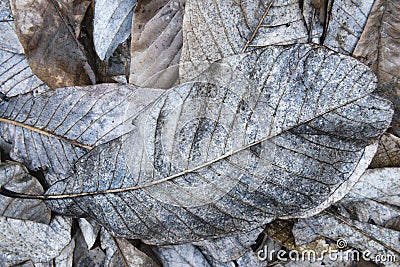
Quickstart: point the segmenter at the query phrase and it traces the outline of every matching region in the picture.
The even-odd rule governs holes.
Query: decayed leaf
[[[15,261],[32,260],[35,262],[47,262],[58,256],[66,246],[70,243],[71,239],[70,233],[71,227],[71,220],[56,215],[52,220],[49,225],[30,221],[19,220],[10,218],[0,217],[0,257],[5,261]]]
[[[101,227],[93,221],[92,220],[88,221],[87,219],[81,218],[79,220],[79,226],[80,228],[85,241],[88,247],[88,249],[91,249],[93,246],[96,240]]]
[[[81,232],[82,231],[77,231],[74,235],[74,239],[76,244],[75,246],[73,262],[74,262],[74,266],[77,266],[104,267],[105,258],[105,254],[102,249],[98,246],[94,248],[89,250],[87,246],[86,242]]]
[[[324,30],[324,25],[326,21],[327,16],[328,0],[303,0],[302,3],[302,9],[304,18],[307,28],[309,35],[309,41],[317,44],[321,44],[321,38],[323,34]]]
[[[120,43],[124,42],[127,39],[131,32],[133,10],[136,4],[137,0],[95,0],[94,26],[93,37],[94,45],[99,58],[106,61],[113,53]]]
[[[247,51],[254,48],[277,44],[282,44],[305,43],[308,39],[308,33],[303,19],[299,0],[271,0],[249,1],[221,0],[214,1],[210,0],[188,0],[185,4],[185,11],[183,23],[183,44],[180,62],[185,63],[184,68],[180,66],[180,78],[194,77],[204,69],[199,69],[198,64],[206,62],[213,62],[222,58]]]
[[[11,4],[16,27],[17,34],[21,43],[24,48],[26,57],[33,72],[51,88],[76,85],[85,85],[94,83],[94,74],[86,58],[85,52],[77,39],[75,30],[80,23],[85,13],[87,5],[91,1],[72,1],[64,0],[60,1],[48,0],[34,0],[29,1],[19,0],[11,0]]]
[[[184,245],[163,246],[153,247],[154,251],[159,258],[161,262],[163,267],[173,267],[177,266],[184,267],[196,267],[200,266],[205,267],[211,267],[207,260],[202,253],[196,246],[189,244],[182,244]]]
[[[139,0],[134,12],[132,23],[131,48],[131,58],[129,82],[139,86],[156,87],[148,83],[150,78],[162,71],[162,82],[155,88],[170,88],[176,81],[178,77],[178,65],[180,57],[182,45],[182,33],[183,5],[182,0]]]
[[[125,239],[121,238],[116,238],[112,236],[103,228],[101,232],[101,244],[103,249],[106,250],[106,257],[105,266],[116,267],[122,266],[131,267],[155,267],[160,266],[144,253],[138,249],[130,243]]]
[[[34,75],[27,62],[21,45],[15,32],[15,28],[8,0],[1,0],[0,3],[2,6],[0,22],[0,92],[8,96],[8,97],[36,90],[37,91],[44,91],[48,87]]]
[[[322,38],[324,39],[323,44],[328,47],[338,52],[345,54],[351,54],[354,50],[363,31],[373,4],[375,0],[330,0],[328,4],[328,20],[325,26],[325,32]],[[367,37],[371,39],[371,36]]]
[[[164,90],[153,90],[137,89],[132,85],[103,84],[90,87],[75,87],[63,88],[38,95],[28,94],[12,98],[7,102],[0,102],[0,135],[7,141],[13,144],[13,149],[10,157],[16,161],[23,162],[30,170],[47,169],[50,175],[46,176],[47,182],[51,184],[60,179],[69,172],[76,160],[94,146],[107,142],[121,135],[124,121],[124,113],[128,103],[134,99],[138,102],[138,112]]]
[[[96,220],[117,236],[144,240],[149,243],[168,243],[185,242],[223,236],[243,229],[252,230],[278,218],[309,216],[319,212],[344,196],[368,167],[376,148],[376,140],[388,127],[393,112],[388,101],[371,94],[375,87],[375,78],[368,68],[353,58],[337,54],[322,47],[307,45],[275,46],[228,58],[211,68],[209,73],[200,78],[206,81],[183,84],[165,92],[134,119],[131,132],[110,142],[95,148],[77,162],[75,175],[53,185],[47,193],[47,203],[58,212],[80,216],[84,214]],[[232,77],[228,80],[224,64],[230,66]],[[73,194],[66,199],[59,194]],[[132,102],[131,109],[135,110],[136,103]],[[77,201],[81,211],[75,209]]]
[[[398,136],[400,136],[400,74],[399,70],[400,66],[400,53],[399,49],[400,43],[400,5],[398,1],[390,0],[386,1],[382,0],[376,0],[372,9],[363,33],[357,46],[353,54],[358,57],[365,63],[371,67],[378,77],[378,89],[380,94],[393,102],[395,107],[395,113],[392,124],[392,131]]]
[[[1,196],[0,199],[0,215],[4,217],[25,220],[29,220],[47,224],[50,222],[51,213],[42,200],[25,200],[12,198]],[[0,184],[16,192],[35,194],[42,194],[44,191],[37,179],[29,175],[25,167],[20,164],[12,162],[4,162],[0,164]]]
[[[386,132],[380,139],[378,149],[371,163],[370,168],[396,167],[400,167],[400,138],[397,137]]]
[[[244,255],[248,251],[252,250],[251,246],[255,244],[256,240],[259,235],[263,230],[263,228],[259,228],[247,233],[240,232],[220,238],[206,240],[195,243],[202,251],[207,251],[209,255],[213,257],[216,261],[227,262],[232,261],[237,259]]]
[[[296,243],[301,244],[309,242],[320,236],[328,237],[335,240],[344,239],[349,246],[363,251],[370,250],[372,259],[375,255],[395,255],[399,261],[400,249],[400,233],[393,224],[395,219],[400,215],[398,207],[400,203],[399,186],[400,168],[386,168],[382,169],[367,170],[366,172],[355,185],[346,197],[339,202],[336,211],[325,212],[317,216],[301,220],[296,224],[293,230],[296,239]]]
[[[70,267],[74,266],[73,265],[73,258],[75,246],[75,241],[73,238],[68,245],[61,251],[60,255],[55,258],[54,260],[55,266]]]

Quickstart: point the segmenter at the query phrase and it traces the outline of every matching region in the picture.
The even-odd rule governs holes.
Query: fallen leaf
[[[60,255],[55,258],[54,261],[54,265],[56,266],[69,267],[73,267],[73,257],[75,246],[75,241],[73,238],[68,245],[61,251]]]
[[[388,228],[387,225],[393,224],[393,220],[399,217],[400,213],[398,207],[400,203],[399,186],[400,168],[387,168],[368,170],[365,173],[346,196],[336,205],[336,209],[332,209],[319,215],[306,219],[302,219],[294,226],[293,231],[296,240],[296,244],[303,244],[311,241],[320,236],[327,237],[334,240],[345,239],[345,246],[356,248],[362,252],[368,250],[372,260],[377,255],[390,255],[395,256],[398,262],[400,253],[400,232],[394,227]]]
[[[132,24],[131,47],[131,58],[129,82],[142,87],[165,88],[169,88],[175,83],[178,78],[178,65],[180,57],[182,45],[182,22],[184,9],[182,0],[139,0],[134,12]],[[154,80],[153,76],[159,74],[163,74],[162,81],[155,85],[151,84]]]
[[[248,1],[220,0],[215,1],[209,0],[186,0],[185,5],[185,12],[183,22],[183,44],[180,62],[180,78],[186,81],[196,76],[204,70],[199,68],[198,64],[210,63],[229,56],[245,52],[255,48],[264,47],[269,45],[303,43],[308,42],[308,32],[303,18],[299,0],[291,0],[287,1],[277,0]]]
[[[117,238],[112,236],[103,228],[101,232],[101,241],[102,247],[106,252],[106,260],[105,265],[111,267],[115,266],[116,267],[122,266],[131,267],[155,267],[159,266],[155,261],[134,246],[125,239],[121,238]]]
[[[223,262],[227,262],[235,260],[241,257],[247,252],[252,250],[251,246],[255,244],[256,240],[259,235],[263,230],[263,228],[259,228],[247,233],[239,232],[220,238],[210,239],[194,243],[197,246],[202,250],[202,252],[206,250],[211,257],[218,261]]]
[[[149,244],[165,244],[190,242],[223,236],[244,229],[249,231],[278,218],[306,217],[316,214],[342,198],[356,182],[368,166],[376,150],[376,141],[389,125],[393,111],[389,102],[373,94],[376,81],[371,71],[355,59],[335,53],[322,47],[309,45],[274,46],[225,59],[211,68],[205,80],[184,84],[168,90],[135,117],[131,131],[125,135],[95,148],[77,162],[75,175],[54,184],[43,197],[51,208],[62,214],[84,215],[94,219],[117,236],[133,239],[140,239]],[[226,65],[230,66],[231,80],[227,81]],[[130,110],[138,110],[133,100]],[[216,83],[220,78],[224,83]],[[80,209],[75,209],[77,201]]]
[[[49,225],[37,222],[0,217],[0,256],[2,260],[14,262],[15,261],[31,260],[35,262],[47,262],[58,256],[66,246],[70,243],[71,239],[70,233],[71,227],[71,220],[56,215],[52,220]]]
[[[102,267],[107,266],[103,263],[105,263],[105,254],[102,249],[98,246],[89,250],[83,235],[82,236],[82,232],[78,230],[79,231],[76,231],[73,237],[75,241],[74,260],[73,258],[74,266],[80,266],[85,267],[83,266],[98,267]]]
[[[354,50],[358,42],[367,22],[368,16],[375,0],[330,0],[328,4],[328,13],[327,22],[325,25],[325,31],[323,37],[323,45],[324,45],[338,52],[345,54],[351,54]],[[370,35],[368,40],[372,40]]]
[[[33,91],[43,91],[47,89],[47,86],[32,73],[24,54],[23,49],[19,41],[16,33],[12,15],[8,0],[2,0],[0,3],[4,6],[2,10],[5,14],[0,13],[2,15],[0,19],[0,92],[9,97]]]
[[[0,197],[0,216],[17,219],[33,221],[46,224],[50,222],[51,213],[42,200],[26,200],[1,196]],[[0,185],[5,186],[13,191],[21,193],[42,194],[44,191],[41,185],[37,179],[28,174],[27,170],[23,165],[13,162],[2,162],[0,165]]]
[[[136,98],[138,102],[138,111],[147,105],[150,100],[158,96],[164,90],[151,90],[137,89],[132,85],[104,84],[90,87],[75,87],[63,88],[36,95],[32,93],[12,98],[7,102],[0,102],[0,136],[13,145],[10,157],[16,161],[23,162],[30,170],[47,170],[47,182],[51,184],[68,174],[76,160],[84,154],[94,146],[107,142],[121,135],[123,131],[124,117],[120,114],[124,114],[127,104]]]
[[[163,246],[153,247],[154,251],[159,258],[161,262],[163,267],[173,267],[177,266],[184,267],[196,267],[200,266],[205,267],[211,267],[207,260],[203,255],[201,251],[195,246],[190,244],[182,244],[184,245]]]
[[[397,137],[386,132],[380,139],[378,149],[371,163],[370,168],[396,167],[400,167],[400,138]]]
[[[79,218],[79,219],[78,223],[85,241],[88,247],[88,249],[91,249],[93,246],[96,240],[98,235],[101,228],[98,224],[91,220],[89,222],[87,219],[83,218]]]
[[[107,60],[113,53],[120,43],[124,42],[127,39],[131,32],[133,10],[136,4],[137,0],[95,0],[94,23],[93,40],[96,51],[101,60]]]
[[[16,32],[24,49],[26,57],[33,72],[50,87],[54,88],[66,86],[95,84],[93,71],[87,60],[86,55],[82,46],[78,41],[74,29],[76,25],[80,25],[80,21],[85,13],[86,9],[88,1],[73,1],[37,0],[33,1],[11,0],[11,5],[16,27]]]
[[[400,6],[398,1],[388,0],[390,1],[376,0],[372,9],[363,33],[354,51],[354,56],[359,57],[361,61],[370,66],[378,78],[378,93],[383,96],[389,99],[394,103],[395,109],[395,114],[393,119],[391,131],[400,138],[400,76],[399,72],[400,62],[400,52],[398,48],[400,45],[400,19]]]

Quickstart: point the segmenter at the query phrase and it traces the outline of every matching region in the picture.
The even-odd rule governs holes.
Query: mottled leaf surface
[[[48,171],[47,181],[50,185],[68,173],[76,160],[94,146],[107,142],[121,135],[123,131],[124,113],[128,103],[136,98],[138,102],[138,111],[149,103],[149,101],[159,95],[161,90],[151,90],[137,89],[132,85],[103,84],[90,87],[76,87],[62,88],[37,95],[31,93],[12,98],[7,102],[0,102],[0,135],[7,141],[14,145],[10,155],[14,160],[22,162],[30,169],[34,170],[43,169]]]
[[[137,0],[95,0],[94,23],[93,39],[95,48],[98,55],[102,60],[107,60],[113,53],[120,43],[124,42],[127,39],[131,32],[133,11],[136,4]]]
[[[185,2],[185,11],[183,23],[183,44],[180,62],[186,65],[180,66],[180,78],[194,77],[203,70],[198,65],[207,62],[213,62],[222,58],[250,50],[259,47],[278,44],[306,43],[308,39],[308,32],[302,14],[300,7],[300,1],[296,0],[282,1],[284,0],[265,0],[249,1],[219,0],[215,1],[209,0],[190,0]]]
[[[162,246],[154,247],[153,249],[156,254],[164,267],[173,267],[177,266],[186,267],[195,267],[199,266],[204,267],[211,267],[211,266],[200,250],[196,246],[189,244],[184,244],[182,245]]]
[[[378,90],[379,94],[389,99],[394,103],[395,109],[395,114],[393,119],[391,131],[400,137],[400,74],[399,70],[400,64],[400,53],[399,49],[400,43],[400,3],[397,1],[388,1],[376,0],[372,9],[363,33],[353,55],[359,57],[361,61],[370,66],[376,74],[378,78]]]
[[[134,126],[128,134],[95,148],[77,163],[75,175],[53,185],[46,194],[79,194],[46,202],[57,212],[79,216],[85,215],[95,219],[117,236],[144,240],[149,243],[171,243],[193,241],[222,236],[243,229],[250,231],[274,219],[313,215],[342,198],[350,189],[368,166],[376,149],[376,140],[388,127],[393,112],[389,102],[372,94],[376,86],[375,77],[366,66],[349,57],[337,54],[322,47],[307,45],[275,46],[228,58],[211,68],[203,80],[181,85],[167,91],[138,115],[133,121]],[[232,76],[230,81],[223,65],[230,66]],[[222,77],[221,84],[215,82]],[[133,111],[136,104],[132,102]]]
[[[64,0],[60,1],[48,0],[22,1],[20,0],[10,0],[16,27],[16,32],[25,52],[26,57],[33,72],[51,88],[55,88],[65,86],[82,85],[86,85],[94,83],[93,79],[94,75],[91,67],[87,61],[86,55],[82,46],[78,41],[75,30],[85,14],[87,5],[91,1],[70,1]]]
[[[52,220],[49,225],[36,222],[0,217],[0,255],[2,260],[14,262],[16,261],[31,260],[35,262],[48,262],[59,255],[66,246],[70,243],[71,239],[70,233],[71,227],[71,220],[56,215]]]
[[[25,220],[29,220],[47,224],[50,222],[51,213],[42,200],[26,200],[6,197],[4,196],[0,196],[0,215],[4,217]],[[44,191],[41,185],[37,179],[28,174],[26,169],[23,165],[13,162],[2,162],[0,165],[0,184],[15,192],[35,194],[42,194]]]
[[[48,88],[46,87],[43,82],[36,77],[32,72],[25,57],[23,49],[18,39],[16,32],[9,2],[8,0],[2,0],[0,3],[1,7],[0,16],[1,14],[0,23],[0,92],[10,97],[20,94],[36,90],[37,91],[42,91]]]
[[[327,16],[326,30],[323,43],[326,46],[338,52],[345,54],[351,54],[354,50],[358,42],[366,24],[370,11],[375,0],[329,0],[328,7],[329,12]]]
[[[368,249],[371,253],[371,257],[381,254],[388,254],[395,255],[398,260],[400,249],[400,233],[393,223],[399,216],[399,184],[400,170],[397,168],[385,168],[381,169],[367,170],[345,198],[340,201],[337,207],[321,214],[307,219],[300,220],[295,226],[293,230],[296,239],[296,243],[306,243],[311,241],[320,236],[322,236],[337,240],[341,238],[347,241],[348,246],[364,251]]]
[[[129,82],[139,86],[145,86],[159,88],[169,88],[175,83],[178,78],[178,65],[181,53],[182,43],[182,24],[184,8],[182,0],[139,0],[135,9],[132,22],[131,49],[131,58]],[[160,71],[162,76],[158,84],[154,85],[148,84],[155,79],[150,79],[155,75],[160,74]]]
[[[379,139],[379,146],[377,151],[371,163],[370,168],[396,167],[400,167],[400,139],[394,135],[386,133]]]

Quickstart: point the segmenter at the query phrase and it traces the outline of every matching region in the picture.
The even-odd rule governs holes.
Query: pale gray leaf
[[[163,246],[154,247],[153,250],[159,258],[163,266],[164,267],[211,267],[207,260],[202,253],[196,246],[189,244],[185,244],[181,245]]]
[[[47,203],[58,213],[92,217],[117,236],[133,239],[141,239],[148,243],[163,244],[190,242],[224,236],[235,231],[252,230],[278,218],[304,217],[314,215],[342,198],[358,180],[371,161],[376,149],[376,141],[388,127],[393,111],[389,102],[373,94],[377,80],[368,68],[354,59],[315,45],[294,45],[290,46],[274,46],[229,58],[211,67],[206,80],[181,85],[167,91],[134,118],[132,131],[123,136],[95,148],[78,161],[74,175],[53,185],[46,194],[50,195]],[[229,82],[224,64],[230,66],[232,76]],[[56,196],[60,194],[74,194],[67,198]],[[131,110],[136,110],[136,103],[132,102]],[[224,83],[217,83],[219,77]]]
[[[71,239],[70,233],[71,227],[71,220],[56,215],[52,220],[49,225],[30,221],[20,220],[0,217],[0,256],[3,260],[10,261],[16,261],[31,260],[35,262],[47,262],[58,256],[66,246],[70,243]]]
[[[144,253],[131,244],[126,239],[113,237],[108,233],[109,232],[102,227],[101,234],[101,245],[104,250],[106,250],[106,255],[105,266],[114,267],[124,266],[128,267],[155,267],[160,266]]]
[[[73,265],[73,259],[75,247],[75,241],[73,238],[68,245],[62,250],[59,256],[58,256],[54,259],[55,267],[72,267]]]
[[[75,235],[74,233],[75,246],[73,262],[74,262],[74,266],[83,267],[89,266],[92,267],[104,267],[105,258],[105,254],[102,249],[98,246],[94,248],[89,250],[87,246],[86,242],[81,232],[82,231],[76,231]]]
[[[327,7],[329,0],[304,0],[302,4],[303,6],[303,15],[307,28],[309,35],[309,41],[317,44],[321,44],[321,38],[323,34],[324,30],[324,26],[327,13]]]
[[[181,57],[180,61],[184,67],[180,67],[180,78],[195,77],[200,71],[196,65],[206,62],[213,62],[222,58],[247,51],[254,48],[278,44],[306,43],[308,40],[308,34],[306,26],[304,22],[299,0],[288,0],[290,1],[276,0],[240,1],[230,0],[188,0],[185,4],[185,11],[183,23],[183,44]]]
[[[244,266],[260,267],[264,267],[268,264],[266,263],[268,262],[262,261],[257,257],[257,254],[252,251],[247,251],[243,256],[236,260],[237,267],[238,266]]]
[[[328,47],[338,52],[345,54],[351,54],[354,50],[363,31],[373,4],[374,4],[374,0],[330,0],[330,14],[326,31],[323,44]]]
[[[394,135],[386,133],[380,138],[378,148],[376,153],[371,163],[370,168],[396,167],[400,167],[400,139]]]
[[[136,4],[137,0],[95,0],[94,23],[93,40],[96,51],[101,60],[107,60],[113,53],[120,43],[124,42],[131,33],[133,10]]]
[[[0,197],[0,215],[4,217],[25,220],[29,220],[46,224],[50,223],[51,212],[42,200],[26,200],[1,196]],[[38,194],[42,194],[44,191],[41,185],[37,179],[30,175],[28,173],[26,169],[23,165],[13,162],[2,162],[0,165],[0,185],[4,186],[11,190],[21,193]]]
[[[129,82],[139,86],[146,86],[150,88],[149,79],[162,71],[165,76],[160,88],[169,88],[175,83],[178,78],[178,66],[182,45],[182,33],[183,5],[182,0],[139,0],[135,10],[132,22],[131,49],[131,58]]]
[[[20,94],[36,90],[37,91],[43,91],[47,89],[47,86],[35,76],[29,66],[25,57],[23,49],[19,41],[16,33],[12,15],[8,0],[0,0],[2,14],[4,18],[0,20],[0,92],[10,97]]]
[[[91,249],[93,246],[97,238],[99,232],[101,228],[97,223],[92,220],[88,221],[87,219],[83,218],[79,218],[79,219],[78,223],[85,241],[88,247],[88,249]]]
[[[0,135],[8,142],[14,144],[11,153],[11,158],[18,162],[22,162],[31,170],[43,169],[48,171],[47,182],[51,184],[60,179],[69,172],[76,160],[94,146],[107,142],[121,135],[123,131],[124,114],[128,104],[135,98],[138,103],[138,112],[163,91],[159,90],[136,89],[133,85],[103,84],[90,87],[74,87],[62,88],[37,95],[31,93],[12,98],[7,102],[0,102]]]
[[[376,0],[372,9],[363,33],[354,52],[354,56],[359,57],[361,61],[369,65],[378,77],[378,88],[379,94],[390,99],[394,103],[395,109],[395,113],[392,124],[392,132],[400,137],[400,74],[399,70],[400,64],[400,52],[398,48],[400,45],[400,5],[399,1],[387,0],[389,1],[380,0]]]
[[[215,260],[223,262],[227,262],[235,260],[241,257],[247,252],[252,250],[251,246],[255,244],[256,240],[259,235],[263,230],[263,228],[258,228],[248,233],[239,232],[220,238],[210,239],[194,243],[196,246],[200,247],[202,251],[208,251],[208,254],[212,256]]]

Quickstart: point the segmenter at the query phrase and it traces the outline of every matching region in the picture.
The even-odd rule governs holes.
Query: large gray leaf
[[[379,146],[377,152],[374,157],[371,163],[370,168],[396,167],[400,167],[400,138],[397,137],[386,132],[379,140]]]
[[[32,260],[36,262],[47,262],[58,256],[65,247],[70,243],[71,239],[70,232],[72,223],[70,219],[66,219],[60,216],[55,216],[49,225],[35,222],[0,217],[0,257],[5,261],[13,261]]]
[[[47,224],[50,222],[51,213],[42,200],[24,200],[2,196],[0,198],[0,215],[4,217],[25,220],[29,220]],[[35,194],[42,194],[44,191],[38,180],[28,174],[26,168],[20,164],[12,162],[4,162],[0,164],[0,184],[16,192]]]
[[[51,88],[55,88],[63,86],[84,85],[95,83],[95,79],[93,71],[87,60],[85,52],[82,45],[78,42],[78,38],[80,25],[88,5],[91,1],[87,0],[79,1],[60,0],[56,1],[52,0],[42,0],[28,1],[10,0],[16,27],[17,34],[21,43],[24,48],[26,57],[33,72]]]
[[[362,251],[369,250],[372,258],[377,255],[395,255],[398,261],[400,253],[400,235],[399,228],[393,227],[393,224],[400,214],[400,193],[399,181],[400,173],[400,168],[387,168],[381,169],[367,170],[365,173],[346,196],[338,204],[337,210],[323,213],[314,217],[301,220],[295,225],[293,229],[297,244],[306,243],[311,241],[320,236],[328,237],[335,240],[344,239],[349,247],[353,247]]]
[[[3,9],[1,10],[0,29],[0,92],[10,97],[35,90],[42,91],[48,87],[34,75],[27,62],[21,45],[16,34],[10,7],[8,0],[1,0],[0,3]]]
[[[376,85],[375,77],[367,67],[352,58],[338,54],[319,46],[295,45],[286,47],[274,46],[229,58],[213,66],[203,77],[206,81],[183,84],[165,92],[134,119],[132,131],[122,137],[95,148],[77,162],[75,175],[53,185],[48,192],[48,204],[57,212],[79,216],[85,215],[95,219],[117,236],[142,239],[152,243],[168,243],[192,241],[221,236],[237,231],[249,231],[278,218],[309,216],[319,212],[344,196],[350,189],[368,166],[376,149],[375,141],[388,127],[393,112],[389,102],[371,94]],[[230,66],[232,78],[223,66]],[[132,102],[131,109],[136,110],[136,103]],[[64,194],[73,194],[66,198]]]
[[[138,102],[138,111],[160,94],[163,90],[151,90],[137,89],[131,85],[104,84],[91,87],[75,87],[63,88],[37,95],[32,93],[12,98],[7,102],[0,102],[0,135],[7,141],[14,144],[10,156],[15,160],[23,163],[31,170],[48,169],[47,183],[51,184],[60,179],[69,172],[75,161],[92,147],[109,141],[121,135],[124,121],[124,117],[119,115],[124,113],[128,103],[132,101]]]
[[[124,42],[127,39],[131,32],[133,10],[137,1],[138,0],[95,0],[94,26],[93,37],[94,45],[99,58],[106,61],[113,53],[120,43]]]
[[[400,53],[399,49],[400,43],[400,2],[391,0],[386,1],[380,0],[376,0],[370,15],[365,29],[353,54],[361,59],[365,64],[369,65],[378,77],[379,93],[383,96],[389,98],[395,105],[395,114],[393,119],[392,130],[397,136],[400,136],[400,74],[399,70],[400,66]]]
[[[129,82],[141,86],[148,86],[147,82],[155,75],[165,70],[162,85],[163,88],[169,88],[174,84],[178,77],[178,66],[182,45],[182,25],[183,13],[182,0],[139,0],[135,10],[132,22],[131,49],[131,58]]]

